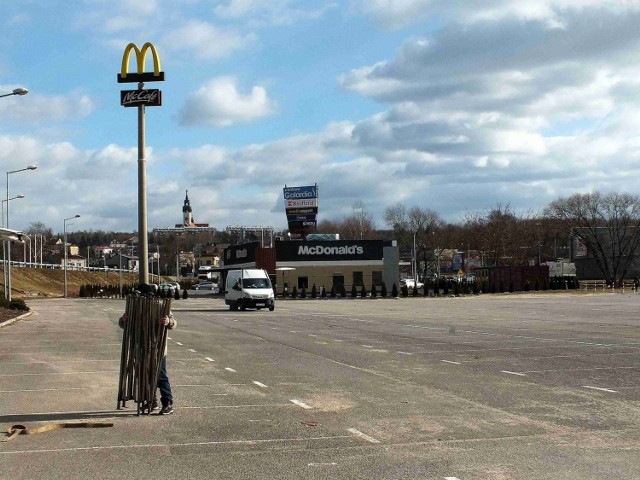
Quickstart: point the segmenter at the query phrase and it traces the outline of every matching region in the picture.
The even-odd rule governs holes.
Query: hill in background
[[[57,269],[45,269],[12,267],[11,272],[12,297],[27,299],[35,297],[64,297],[64,271]],[[69,297],[78,297],[81,285],[120,285],[120,274],[112,271],[89,272],[67,270],[67,291]],[[138,277],[137,273],[122,273],[122,285],[138,284]]]

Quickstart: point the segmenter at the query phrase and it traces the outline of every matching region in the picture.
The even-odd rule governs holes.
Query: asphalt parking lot
[[[121,332],[116,323],[125,303],[119,300],[58,299],[31,301],[33,315],[0,329],[0,428],[18,423],[33,427],[49,423],[84,420],[114,422],[111,428],[58,430],[35,435],[22,435],[0,445],[0,479],[128,478],[259,479],[329,478],[334,479],[640,479],[640,418],[638,294],[564,294],[560,293],[427,299],[278,300],[275,311],[230,312],[221,299],[206,294],[173,303],[179,327],[170,333],[168,366],[177,412],[169,417],[135,415],[134,407],[116,411]]]

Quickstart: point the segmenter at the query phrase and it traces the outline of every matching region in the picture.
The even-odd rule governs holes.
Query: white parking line
[[[460,364],[462,363],[453,361],[445,360],[441,360],[441,362],[452,364],[458,365],[462,365]]]
[[[234,368],[226,367],[225,370],[233,373],[236,373],[236,370],[232,369]]]
[[[444,480],[461,480],[456,477],[444,477]]]
[[[413,355],[412,353],[408,352],[401,351],[397,351],[398,354],[403,355]]]
[[[370,443],[377,444],[381,443],[380,441],[368,435],[367,435],[360,431],[354,428],[351,428],[347,430],[354,435],[365,440]]]
[[[187,349],[191,352],[196,353],[198,352],[194,349]]]
[[[262,388],[268,388],[267,385],[264,384],[258,381],[255,381],[251,382],[258,386]]]
[[[588,386],[583,386],[583,388],[591,389],[595,390],[602,391],[610,393],[618,393],[618,391],[610,389],[600,387]]]
[[[521,376],[526,376],[526,374],[518,372],[506,371],[504,370],[500,372],[503,373],[512,375]]]
[[[291,399],[290,402],[304,409],[311,409],[314,408],[305,403],[299,400],[295,399]]]
[[[313,467],[320,466],[337,466],[338,464],[334,462],[318,463],[312,462],[314,463],[308,463],[308,466],[315,466]]]
[[[249,445],[260,444],[297,442],[322,441],[349,438],[346,434],[337,436],[301,437],[293,438],[257,439],[247,440],[239,440],[217,441],[164,444],[136,444],[101,446],[75,447],[68,448],[48,449],[21,450],[5,452],[0,451],[0,455],[32,454],[36,454],[60,452],[83,451],[114,450],[138,448],[142,448],[146,449],[153,448],[160,448],[165,449],[169,447],[206,446],[244,444]],[[180,407],[184,409],[189,407]]]
[[[214,359],[209,357],[205,357],[206,360],[210,362],[215,362],[215,360]]]
[[[178,342],[176,341],[175,343],[180,346],[184,345],[182,344],[184,343]]]

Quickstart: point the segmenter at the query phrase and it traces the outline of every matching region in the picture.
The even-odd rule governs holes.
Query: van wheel
[[[236,311],[238,310],[238,306],[235,302],[233,305],[232,303],[229,307],[231,311]]]
[[[274,311],[275,307],[274,306],[270,306],[269,309],[269,311]]]
[[[243,301],[242,303],[241,301],[240,305],[240,309],[241,311],[245,311],[246,309],[246,307]]]

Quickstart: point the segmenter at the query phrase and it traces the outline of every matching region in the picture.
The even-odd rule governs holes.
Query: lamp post
[[[64,247],[64,266],[63,264],[64,272],[64,298],[67,298],[67,231],[66,229],[67,225],[67,221],[81,217],[77,213],[74,217],[65,218],[63,222],[64,242],[63,249]]]
[[[7,291],[8,283],[7,279],[6,258],[6,243],[3,242],[3,264],[5,267],[3,274],[4,294],[5,298],[9,298]],[[2,213],[2,227],[5,227],[5,205],[4,205],[7,200],[3,198],[1,207]],[[24,195],[21,194],[14,197],[7,199],[10,201],[16,199],[24,198]]]
[[[2,97],[6,97],[15,95],[22,96],[26,95],[28,93],[28,89],[24,88],[16,88],[10,93],[0,95],[0,99]]]
[[[7,240],[7,252],[6,275],[6,294],[5,296],[10,302],[11,298],[11,242]],[[32,165],[25,168],[6,172],[6,228],[10,228],[9,219],[9,178],[10,174],[37,169],[37,166]],[[27,93],[26,88],[24,93],[12,93],[16,95],[23,95]],[[15,92],[21,89],[16,89]]]

